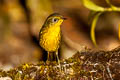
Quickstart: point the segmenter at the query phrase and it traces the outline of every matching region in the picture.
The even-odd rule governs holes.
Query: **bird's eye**
[[[52,21],[53,22],[57,22],[59,20],[57,18],[53,18]]]

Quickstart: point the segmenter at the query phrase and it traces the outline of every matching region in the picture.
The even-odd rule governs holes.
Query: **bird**
[[[61,41],[62,34],[61,29],[61,24],[62,24],[64,20],[65,20],[67,19],[60,14],[58,13],[54,13],[52,14],[49,16],[48,16],[40,30],[39,35],[39,43],[42,48],[46,51],[47,51],[48,55],[47,53],[47,61],[49,61],[50,60],[51,54],[55,53],[56,55],[57,60],[60,65],[60,61],[58,55],[58,50],[61,44],[62,39]]]

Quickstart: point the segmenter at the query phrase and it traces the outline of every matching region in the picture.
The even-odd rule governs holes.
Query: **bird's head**
[[[51,26],[60,26],[62,23],[66,18],[65,18],[61,15],[57,13],[54,13],[49,16],[48,17],[45,22],[45,25],[50,27]]]

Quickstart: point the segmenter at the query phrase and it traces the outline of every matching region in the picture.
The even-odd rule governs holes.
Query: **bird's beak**
[[[61,19],[65,20],[68,19],[64,17]]]

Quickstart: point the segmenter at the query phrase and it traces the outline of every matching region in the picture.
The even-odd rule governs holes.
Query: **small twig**
[[[103,71],[103,80],[105,80],[105,68]]]
[[[91,76],[91,80],[94,80],[92,74]]]
[[[113,80],[111,72],[109,66],[107,66],[107,70],[109,75],[111,79],[112,80]]]

